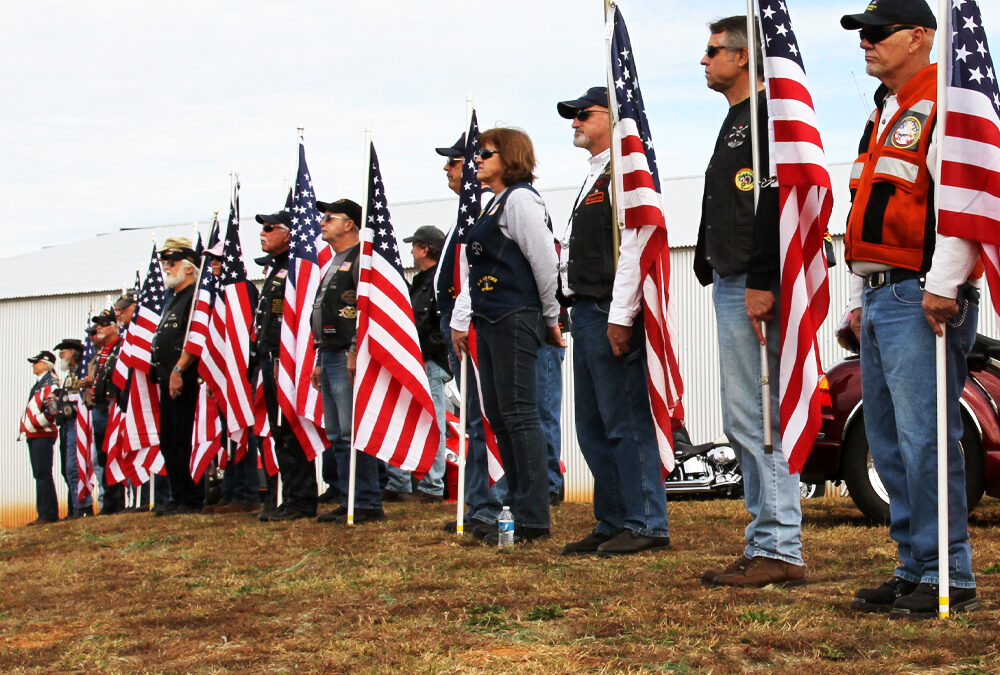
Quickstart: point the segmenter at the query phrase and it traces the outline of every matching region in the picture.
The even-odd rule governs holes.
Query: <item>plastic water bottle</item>
[[[513,545],[514,535],[514,523],[512,513],[508,506],[503,506],[502,510],[497,520],[498,528],[498,548],[503,549]]]

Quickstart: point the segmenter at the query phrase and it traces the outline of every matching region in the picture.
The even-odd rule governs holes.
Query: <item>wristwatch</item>
[[[175,365],[172,370],[175,373],[183,373],[183,372],[179,367]]]

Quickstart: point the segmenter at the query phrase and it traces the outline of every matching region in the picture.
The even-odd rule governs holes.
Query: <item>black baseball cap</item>
[[[322,213],[332,213],[345,215],[351,219],[360,230],[361,226],[362,210],[360,205],[349,199],[339,199],[332,202],[326,202],[316,201],[316,207]]]
[[[104,309],[98,314],[92,317],[92,322],[96,325],[109,325],[117,323],[113,308],[108,309]]]
[[[33,364],[41,361],[45,361],[51,364],[55,364],[56,359],[53,353],[46,350],[42,350],[36,355],[27,359],[27,361]]]
[[[938,28],[936,18],[925,0],[871,0],[863,13],[846,15],[842,17],[840,22],[843,28],[850,30],[858,30],[865,26],[884,26],[906,24],[934,29]]]
[[[460,157],[464,157],[465,153],[466,139],[466,134],[463,133],[456,143],[449,147],[439,147],[434,149],[439,155],[452,158]]]
[[[292,191],[290,188],[286,197],[285,208],[272,214],[257,214],[254,219],[260,224],[281,225],[291,230],[291,215],[290,210],[292,202]]]
[[[442,247],[445,239],[445,234],[437,227],[431,225],[419,226],[414,234],[403,239],[403,243],[411,243],[418,242],[429,246]]]
[[[139,291],[138,289],[129,289],[117,299],[114,304],[114,308],[121,310],[124,310],[136,302],[138,297]]]
[[[575,115],[577,111],[587,108],[593,105],[599,105],[604,107],[608,107],[609,101],[607,87],[601,86],[592,87],[582,96],[576,100],[562,101],[557,103],[557,110],[560,116],[567,119],[572,119]]]

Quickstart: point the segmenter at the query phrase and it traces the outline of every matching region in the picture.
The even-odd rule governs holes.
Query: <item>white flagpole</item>
[[[460,536],[464,535],[465,484],[467,449],[467,421],[468,383],[467,362],[468,354],[463,350],[459,355],[460,359],[460,375],[459,388],[460,394],[458,468],[458,477],[456,515],[456,534]],[[472,142],[469,134],[473,109],[473,97],[466,95],[466,148]]]
[[[352,416],[350,451],[350,459],[347,513],[347,525],[354,526],[354,509],[356,482],[357,451],[354,445],[355,439],[353,417],[357,393],[357,385],[355,381],[353,388],[355,400],[352,401]],[[363,193],[364,197],[361,203],[361,230],[366,226],[367,218],[367,208],[369,197],[371,161],[371,127],[365,127],[364,162],[364,186]],[[362,248],[364,246],[362,237]]]
[[[935,337],[937,447],[937,497],[938,533],[939,617],[946,620],[950,615],[949,535],[948,486],[947,480],[948,468],[946,338],[944,334]],[[944,135],[947,112],[947,92],[946,79],[951,58],[951,22],[950,18],[951,2],[947,0],[939,0],[938,15],[940,26],[938,32],[937,107],[935,175],[934,185],[935,223],[939,218],[939,206],[940,178],[943,159]]]
[[[760,163],[759,112],[757,102],[758,89],[757,88],[759,63],[757,65],[756,42],[757,30],[753,5],[755,0],[747,0],[747,37],[749,64],[751,133],[754,211],[759,203],[760,181]],[[768,346],[764,343],[760,348],[760,379],[762,399],[762,419],[764,450],[765,454],[773,454],[773,444],[771,422],[771,404],[769,375]],[[761,332],[767,340],[767,328],[765,323],[761,321]]]

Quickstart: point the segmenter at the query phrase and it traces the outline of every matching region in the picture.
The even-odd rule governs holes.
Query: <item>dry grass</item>
[[[264,524],[240,515],[161,518],[136,514],[0,531],[0,672],[399,672],[446,673],[705,672],[988,673],[1000,670],[1000,593],[1000,501],[986,499],[971,523],[982,610],[947,622],[906,623],[854,613],[847,607],[856,587],[882,581],[892,572],[894,551],[883,528],[866,527],[847,500],[830,497],[806,502],[804,536],[811,583],[800,589],[747,591],[702,588],[696,577],[706,568],[728,560],[740,550],[744,514],[741,501],[675,502],[669,506],[674,551],[620,559],[564,558],[557,554],[563,544],[588,532],[591,525],[589,505],[566,504],[554,510],[554,538],[505,555],[438,530],[453,512],[451,506],[389,505],[389,521],[352,528],[308,522]]]

